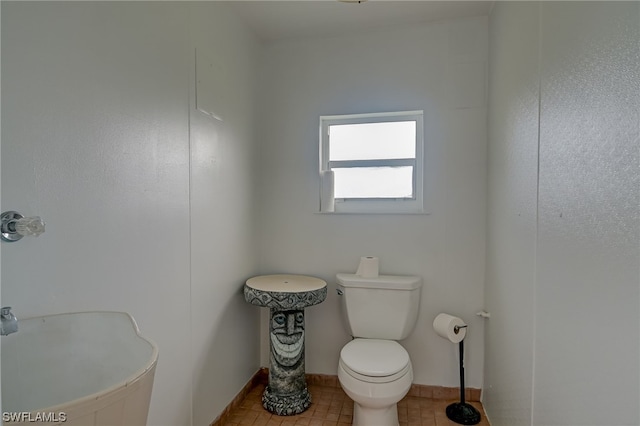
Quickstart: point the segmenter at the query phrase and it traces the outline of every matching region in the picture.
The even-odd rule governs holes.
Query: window
[[[423,210],[423,111],[409,111],[320,117],[320,167],[321,189],[320,203],[322,212],[351,213],[417,213]]]

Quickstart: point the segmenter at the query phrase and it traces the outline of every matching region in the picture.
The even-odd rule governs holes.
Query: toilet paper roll
[[[463,340],[466,334],[466,325],[462,319],[445,313],[440,313],[435,317],[433,324],[434,329],[438,335],[454,343],[458,343]],[[464,326],[465,328],[457,328]]]
[[[365,278],[374,278],[378,277],[379,271],[379,257],[367,256],[365,257],[361,257],[359,265],[356,274]]]

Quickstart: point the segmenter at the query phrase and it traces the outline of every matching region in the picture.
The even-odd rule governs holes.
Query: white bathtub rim
[[[113,314],[126,315],[130,321],[133,329],[137,337],[148,343],[152,349],[152,355],[146,365],[133,373],[124,381],[108,387],[97,392],[62,403],[47,407],[39,408],[35,410],[31,410],[32,413],[45,412],[60,412],[69,407],[83,406],[87,403],[102,400],[125,388],[132,388],[139,384],[149,373],[154,373],[158,358],[158,348],[154,341],[142,335],[135,320],[132,315],[126,312],[116,311],[81,311],[77,312],[69,312],[23,318],[22,321],[43,319],[47,318],[70,315],[87,314]]]

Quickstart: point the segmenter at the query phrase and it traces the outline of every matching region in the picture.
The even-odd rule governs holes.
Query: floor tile
[[[246,398],[240,403],[238,407],[230,412],[225,426],[247,425],[260,426],[346,426],[352,424],[353,414],[353,402],[340,387],[335,387],[330,383],[326,385],[309,385],[309,391],[312,396],[312,403],[308,410],[295,416],[278,416],[267,411],[261,406],[261,396],[265,385],[260,385],[250,391]],[[398,415],[400,426],[458,426],[455,422],[448,419],[445,412],[447,406],[457,400],[434,399],[421,396],[407,396],[398,403]],[[481,403],[474,402],[470,403],[481,412],[481,421],[477,426],[490,426],[483,411]]]

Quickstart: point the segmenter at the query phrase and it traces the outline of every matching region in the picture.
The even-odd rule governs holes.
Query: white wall
[[[1,35],[2,9],[0,6],[0,44],[1,42]],[[0,412],[3,412],[2,407],[2,398],[1,385],[0,387]],[[0,104],[0,129],[2,128],[1,121],[2,123],[1,116],[2,118],[1,111],[1,101]],[[0,363],[0,383],[2,383],[2,368]],[[0,56],[0,82],[1,80],[1,75],[2,75],[1,71],[2,67],[1,66],[2,61]],[[0,291],[2,286],[1,283],[1,261],[0,264]],[[2,305],[1,290],[0,292],[0,306],[6,306]],[[0,343],[0,356],[2,352],[1,347],[1,340]],[[1,146],[1,133],[0,131],[0,148]],[[0,189],[1,187],[1,172],[0,174]],[[0,248],[0,260],[1,258],[1,246]],[[0,159],[0,167],[1,165],[1,157]],[[0,50],[1,52],[1,47]],[[0,97],[1,99],[1,94]],[[1,194],[1,189],[0,192]]]
[[[640,360],[640,170],[640,91],[637,78],[640,71],[640,4],[636,2],[551,2],[536,4],[497,4],[491,16],[491,73],[496,75],[491,84],[490,157],[490,213],[501,214],[505,221],[490,221],[486,300],[493,315],[487,328],[485,407],[494,425],[635,425],[639,424]],[[526,26],[523,16],[539,16],[539,22]],[[515,68],[515,76],[506,80],[497,78]],[[524,324],[520,336],[509,324]],[[531,181],[531,171],[537,169],[535,190]],[[521,204],[526,218],[515,216]],[[531,206],[534,189],[537,193],[537,205]],[[524,380],[523,386],[514,385],[514,380]],[[522,69],[522,60],[533,69]],[[513,371],[519,363],[524,371]],[[538,149],[538,163],[532,155]],[[539,84],[534,82],[539,68]],[[506,115],[515,108],[521,112]],[[534,104],[539,103],[539,118]]]
[[[538,241],[536,300],[535,375],[533,423],[538,424],[640,424],[640,302],[640,84],[640,3],[589,2],[582,4],[542,3],[541,36],[541,97]],[[583,402],[598,394],[598,403],[585,410]]]
[[[250,57],[255,57],[255,43],[221,4],[190,5],[178,3],[6,3],[2,3],[2,207],[44,217],[48,229],[42,236],[3,247],[2,266],[3,302],[13,306],[18,317],[94,309],[128,311],[136,318],[143,333],[157,342],[160,354],[148,423],[156,425],[191,424],[209,424],[259,367],[257,311],[242,302],[241,285],[254,271],[251,201],[252,74]],[[216,57],[226,68],[214,67],[203,77],[200,93],[205,101],[217,87],[224,87],[225,100],[219,105],[226,120],[218,125],[194,111],[194,49],[197,45],[203,56]]]
[[[485,328],[485,380],[483,388],[483,402],[490,417],[496,425],[514,426],[530,424],[533,372],[534,296],[537,212],[538,118],[538,23],[539,5],[535,2],[501,2],[492,9],[489,34],[490,57],[489,78],[488,218],[486,280],[485,286],[486,306],[492,315]]]
[[[246,303],[241,289],[246,279],[256,274],[254,218],[254,131],[255,77],[258,44],[228,9],[210,3],[195,3],[190,4],[190,27],[192,43],[197,52],[196,83],[191,90],[198,102],[191,102],[191,312],[193,396],[193,425],[209,425],[259,368],[259,309]],[[218,115],[221,121],[201,112]]]
[[[261,273],[297,273],[317,276],[328,281],[330,287],[326,302],[307,310],[306,365],[308,373],[336,374],[340,349],[350,339],[341,320],[335,288],[335,273],[355,271],[361,255],[380,256],[382,274],[421,275],[424,280],[419,321],[413,334],[403,342],[412,359],[416,383],[454,387],[459,385],[457,347],[438,337],[432,329],[432,321],[438,313],[444,311],[463,317],[470,325],[466,358],[468,386],[479,388],[482,383],[483,349],[483,323],[474,314],[483,307],[486,188],[486,113],[485,98],[487,47],[487,18],[475,18],[366,33],[359,35],[277,42],[262,50],[259,134],[258,140],[261,160],[259,172],[260,207],[259,224]],[[319,214],[318,127],[320,115],[406,110],[425,110],[425,184],[428,215],[341,215]],[[268,364],[268,343],[264,339],[266,328],[263,321],[263,366]]]

